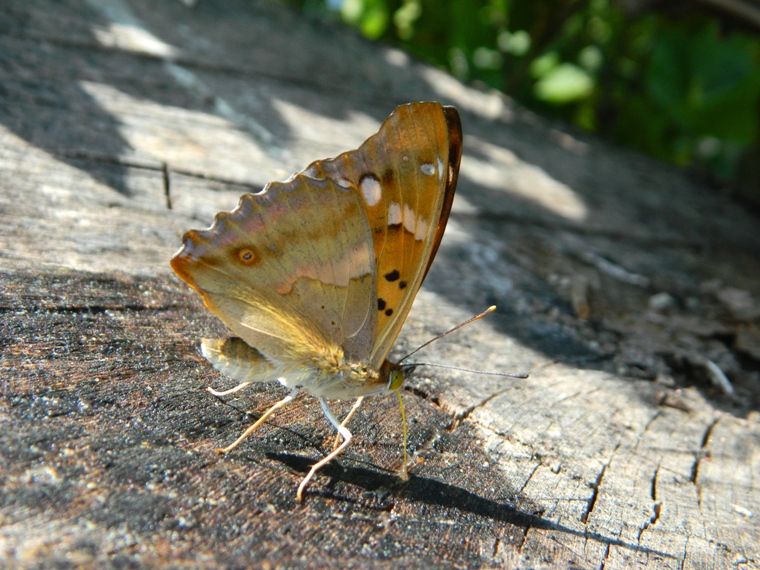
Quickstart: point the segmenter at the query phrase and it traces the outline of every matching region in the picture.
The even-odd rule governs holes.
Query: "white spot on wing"
[[[360,186],[363,197],[368,206],[374,206],[379,202],[382,196],[382,188],[379,181],[373,176],[369,175],[362,178]]]
[[[430,176],[434,175],[436,171],[435,166],[431,163],[424,163],[420,166],[420,171],[421,169],[422,173],[428,176]]]
[[[388,212],[388,226],[402,224],[405,230],[414,235],[415,239],[418,241],[425,239],[427,236],[429,225],[427,221],[421,217],[416,216],[414,210],[408,205],[404,205],[403,211],[399,203],[391,203]]]
[[[417,241],[425,239],[427,235],[428,226],[427,222],[421,218],[417,218],[416,223],[415,238]]]
[[[439,179],[442,179],[444,175],[444,165],[442,161],[439,156],[439,158],[437,158],[437,167],[438,175]]]
[[[416,217],[414,211],[407,205],[405,205],[403,215],[403,225],[406,230],[413,234],[415,233],[416,229]]]
[[[402,213],[400,204],[396,203],[391,203],[388,210],[388,226],[400,224],[402,223]]]
[[[341,177],[335,180],[338,185],[342,187],[347,189],[351,187],[351,183],[348,179]]]

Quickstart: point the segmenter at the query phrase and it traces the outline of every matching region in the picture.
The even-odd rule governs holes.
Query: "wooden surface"
[[[202,0],[192,10],[180,3],[139,0],[12,0],[0,3],[0,403],[0,566],[19,568],[82,567],[317,567],[748,568],[760,565],[760,232],[757,218],[677,171],[530,114],[495,94],[477,91],[394,50],[365,42],[347,30],[307,20],[277,4]],[[271,384],[219,401],[204,390],[231,386],[198,355],[198,339],[225,331],[167,266],[184,230],[208,226],[215,211],[233,209],[239,195],[362,142],[398,103],[436,99],[459,107],[466,136],[459,188],[446,238],[396,347],[399,354],[494,303],[499,312],[420,353],[425,362],[531,374],[526,381],[421,367],[404,391],[410,423],[410,450],[418,460],[407,483],[393,472],[400,459],[400,426],[395,398],[373,398],[351,423],[356,445],[312,482],[303,505],[295,501],[295,487],[313,462],[330,449],[332,433],[315,402],[304,395],[228,457],[214,454],[284,393]]]

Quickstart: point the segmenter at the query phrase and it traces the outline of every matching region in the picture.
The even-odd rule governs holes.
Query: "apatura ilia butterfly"
[[[401,105],[386,119],[379,131],[356,149],[333,158],[317,161],[285,182],[271,182],[260,193],[243,195],[235,211],[217,214],[209,230],[187,232],[171,263],[176,274],[201,295],[206,305],[237,337],[202,340],[201,351],[217,370],[242,383],[235,389],[215,394],[231,393],[253,382],[276,380],[292,391],[263,415],[239,439],[220,452],[231,451],[274,412],[292,400],[300,388],[314,396],[344,442],[314,466],[298,488],[298,500],[316,471],[341,453],[351,440],[351,432],[333,414],[326,400],[359,398],[349,417],[364,397],[400,389],[407,368],[386,359],[441,242],[453,200],[461,155],[461,125],[457,109],[430,102]]]

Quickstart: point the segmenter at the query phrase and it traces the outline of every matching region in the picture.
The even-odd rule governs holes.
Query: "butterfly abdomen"
[[[204,357],[220,372],[240,382],[256,382],[271,381],[277,377],[271,363],[257,350],[238,337],[230,337],[221,339],[203,339],[201,345],[201,351]]]

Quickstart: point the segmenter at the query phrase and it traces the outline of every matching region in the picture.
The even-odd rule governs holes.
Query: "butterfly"
[[[271,182],[260,193],[243,195],[235,211],[217,214],[209,230],[188,230],[170,264],[178,276],[200,294],[205,304],[236,336],[223,339],[202,339],[201,353],[220,372],[242,383],[238,387],[216,395],[230,394],[254,382],[277,380],[291,391],[221,453],[231,451],[276,411],[292,401],[300,389],[315,397],[343,442],[313,467],[298,487],[298,501],[315,472],[343,452],[353,437],[345,425],[366,396],[398,391],[411,367],[386,359],[439,248],[454,198],[462,147],[461,123],[457,110],[432,101],[399,106],[358,149],[313,163],[284,182]],[[336,420],[327,399],[358,399],[343,423]]]

